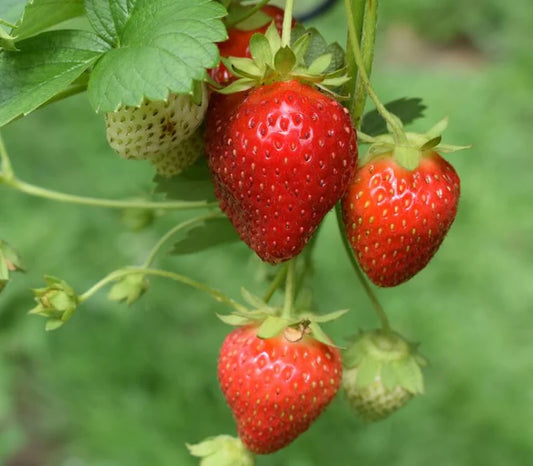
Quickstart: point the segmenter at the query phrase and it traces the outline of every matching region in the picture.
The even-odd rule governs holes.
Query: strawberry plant
[[[94,111],[101,115],[109,146],[129,163],[145,163],[145,169],[154,175],[153,197],[142,199],[103,199],[59,192],[22,181],[1,138],[1,183],[5,188],[58,202],[120,210],[132,229],[152,228],[155,217],[180,212],[194,213],[167,231],[146,254],[144,262],[114,269],[84,292],[67,279],[45,275],[46,286],[33,289],[36,306],[29,312],[46,318],[46,330],[60,329],[105,286],[110,300],[131,304],[150,292],[150,279],[165,278],[197,289],[220,302],[219,320],[232,326],[218,356],[218,382],[236,422],[237,438],[224,434],[187,447],[205,465],[252,465],[255,456],[283,449],[311,427],[341,389],[354,412],[367,422],[383,419],[424,391],[422,369],[426,362],[415,345],[395,331],[366,276],[378,287],[396,287],[426,268],[452,226],[460,199],[460,176],[441,155],[465,148],[441,143],[447,119],[421,134],[406,131],[405,126],[424,114],[420,99],[401,98],[383,105],[370,83],[378,6],[376,1],[344,0],[348,37],[345,49],[337,43],[329,44],[315,28],[307,28],[292,18],[296,0],[287,0],[284,11],[263,1],[253,3],[236,0],[95,0],[55,2],[37,0],[14,2],[12,10],[21,10],[17,21],[0,20],[0,127],[74,94],[85,93]],[[334,208],[340,236],[348,258],[381,323],[381,328],[359,333],[346,349],[325,333],[321,325],[342,318],[347,311],[317,312],[305,281],[314,267],[313,254],[324,218]],[[267,292],[261,297],[243,288],[241,300],[178,271],[154,267],[159,255],[172,242],[174,255],[190,254],[240,241],[264,262]],[[18,254],[12,246],[0,239],[0,291],[24,269]],[[376,110],[364,113],[367,96],[375,104]]]

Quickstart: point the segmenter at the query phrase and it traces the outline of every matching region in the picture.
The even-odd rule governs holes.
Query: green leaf
[[[56,330],[63,326],[65,322],[60,319],[48,319],[45,325],[45,330],[47,331],[51,331]]]
[[[28,114],[58,93],[66,88],[90,66],[91,66],[106,49],[107,45],[93,33],[85,31],[64,31],[50,31],[16,43],[19,51],[15,52],[4,51],[0,56],[0,74],[2,81],[0,88],[0,127],[6,124],[18,116]]]
[[[167,199],[175,200],[194,201],[204,200],[208,201],[212,201],[216,200],[209,170],[205,158],[201,157],[199,161],[180,174],[169,178],[157,176],[153,179],[156,184],[155,192],[165,194]]]
[[[0,48],[7,50],[13,51],[17,50],[17,49],[14,42],[14,37],[9,34],[1,27],[0,28]]]
[[[114,284],[108,294],[108,300],[120,302],[124,301],[129,305],[136,301],[145,293],[148,288],[148,282],[142,273],[135,274],[129,274],[122,278]]]
[[[368,386],[375,381],[378,374],[380,370],[381,363],[375,359],[371,357],[366,357],[362,359],[358,368],[356,386],[362,388]]]
[[[421,98],[401,98],[390,102],[385,105],[386,108],[395,115],[400,118],[404,125],[408,124],[419,118],[423,117],[426,107],[423,103]],[[379,135],[387,132],[386,123],[375,109],[364,115],[361,128],[361,131],[369,135]]]
[[[216,43],[226,39],[226,31],[221,19],[225,14],[225,10],[219,3],[209,0],[85,0],[86,8],[94,28],[100,36],[115,47],[107,53],[96,63],[88,85],[89,98],[96,111],[115,111],[122,105],[139,106],[145,97],[151,100],[166,100],[169,91],[180,94],[192,93],[195,81],[204,81],[207,69],[218,64],[219,55]]]
[[[290,323],[290,322],[283,318],[279,317],[271,316],[266,319],[259,327],[257,331],[257,336],[260,338],[267,339],[272,338],[280,334]]]
[[[33,36],[49,28],[72,18],[84,15],[83,0],[33,0],[28,2],[25,8],[16,30],[14,31],[16,40],[19,40]]]
[[[181,255],[195,253],[210,248],[224,244],[240,241],[240,237],[236,233],[234,228],[227,218],[214,218],[205,221],[201,224],[194,227],[186,231],[185,237],[175,243],[174,247],[170,254]]]

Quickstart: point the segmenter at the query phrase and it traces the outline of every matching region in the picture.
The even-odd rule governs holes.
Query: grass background
[[[462,197],[456,223],[430,266],[407,284],[378,292],[397,330],[422,343],[421,350],[432,362],[425,374],[427,393],[384,422],[368,426],[353,417],[341,396],[311,429],[284,451],[257,460],[259,466],[383,465],[492,466],[529,464],[533,453],[533,305],[533,228],[531,176],[533,62],[530,55],[533,12],[528,1],[430,2],[402,0],[382,3],[377,57],[372,81],[384,101],[402,97],[422,97],[429,108],[413,128],[423,130],[445,115],[452,117],[445,141],[458,144],[473,143],[473,149],[449,156],[462,179]],[[11,466],[96,466],[195,465],[183,444],[221,433],[234,433],[234,424],[216,382],[216,353],[228,330],[214,315],[223,309],[205,297],[180,285],[154,279],[149,293],[131,308],[107,301],[104,292],[87,302],[61,331],[45,334],[42,320],[25,315],[33,303],[28,289],[41,286],[43,273],[61,276],[81,292],[114,268],[140,262],[160,235],[185,215],[170,213],[139,234],[128,231],[117,212],[50,203],[1,188],[0,236],[20,249],[29,271],[16,277],[0,297],[0,464]],[[62,191],[110,198],[142,195],[153,190],[151,166],[119,160],[106,145],[102,118],[93,113],[83,95],[39,111],[2,129],[19,178]],[[338,341],[360,327],[371,328],[378,323],[345,258],[333,218],[329,215],[318,239],[313,290],[320,311],[350,307],[349,316],[327,328]],[[266,288],[259,265],[244,245],[236,244],[193,256],[163,257],[159,265],[200,279],[236,297],[242,285],[261,294]],[[344,41],[342,4],[313,22],[330,39]]]

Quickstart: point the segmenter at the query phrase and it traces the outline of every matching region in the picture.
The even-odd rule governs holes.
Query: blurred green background
[[[449,156],[462,179],[462,200],[455,225],[429,267],[404,286],[377,291],[397,330],[422,344],[421,350],[432,362],[426,373],[426,393],[386,421],[367,426],[353,416],[340,396],[310,430],[284,451],[257,460],[260,466],[386,465],[491,466],[531,464],[533,456],[533,272],[532,158],[528,151],[533,147],[533,7],[529,0],[442,1],[402,0],[382,3],[373,82],[384,102],[401,97],[422,97],[429,110],[413,127],[424,130],[446,115],[452,118],[445,141],[456,144],[473,144],[473,149]],[[138,234],[123,225],[117,212],[55,204],[1,188],[0,236],[18,248],[28,267],[27,275],[17,275],[0,297],[0,463],[9,466],[98,466],[195,465],[183,444],[221,433],[234,434],[234,423],[216,382],[217,351],[229,329],[214,316],[225,309],[185,286],[154,279],[149,293],[131,307],[108,302],[103,292],[85,304],[62,330],[45,334],[42,319],[25,315],[33,303],[29,289],[42,286],[42,274],[61,276],[82,292],[114,268],[140,262],[160,235],[185,215],[169,214]],[[121,161],[106,145],[102,117],[93,114],[85,96],[74,97],[9,125],[2,132],[20,178],[65,192],[107,197],[138,196],[153,190],[150,164]],[[345,318],[327,328],[337,340],[378,323],[343,253],[333,217],[329,216],[318,239],[313,289],[319,310],[352,309]],[[201,279],[237,297],[242,284],[260,294],[267,288],[249,251],[239,243],[193,256],[163,257],[159,265]],[[328,38],[344,42],[342,1],[313,22]]]

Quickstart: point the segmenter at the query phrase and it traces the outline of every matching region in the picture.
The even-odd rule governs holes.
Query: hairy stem
[[[406,143],[407,139],[402,127],[401,121],[395,116],[389,112],[381,102],[371,85],[367,71],[365,70],[363,57],[359,45],[356,28],[354,22],[350,19],[354,18],[351,6],[351,0],[344,0],[346,14],[348,18],[348,31],[350,39],[350,44],[358,71],[358,77],[361,81],[368,95],[375,104],[376,109],[386,122],[395,139],[395,142],[399,144]]]
[[[337,202],[336,209],[336,213],[338,226],[341,238],[347,254],[350,260],[353,269],[357,277],[364,289],[368,297],[371,302],[376,313],[381,322],[382,328],[385,333],[391,333],[391,327],[385,311],[378,300],[363,274],[360,268],[347,237],[342,220],[342,211],[341,204]]]
[[[350,79],[345,85],[344,90],[344,94],[351,96],[348,107],[355,125],[354,107],[356,103],[355,97],[356,91],[358,69],[352,52],[351,54],[351,43],[350,34],[348,34],[345,59],[347,71],[347,73]],[[356,31],[356,37],[361,38],[362,32],[366,0],[352,0],[352,6],[353,4],[351,22],[352,22]],[[348,17],[348,22],[351,20]]]
[[[6,183],[14,178],[14,174],[11,162],[6,148],[2,137],[0,133],[0,152],[1,170],[0,175],[1,173],[0,183],[2,182]]]
[[[80,303],[88,300],[102,288],[112,282],[131,274],[138,274],[163,277],[185,284],[205,293],[213,298],[217,301],[228,305],[241,312],[248,310],[243,306],[224,294],[220,291],[210,287],[203,283],[194,280],[186,276],[172,272],[163,270],[139,267],[129,267],[127,268],[119,269],[112,272],[97,283],[79,297]]]
[[[156,244],[151,251],[143,266],[146,268],[150,267],[153,263],[157,255],[166,242],[173,236],[180,231],[184,230],[184,229],[207,220],[220,217],[223,217],[222,212],[217,211],[187,220],[177,225],[167,232]]]

